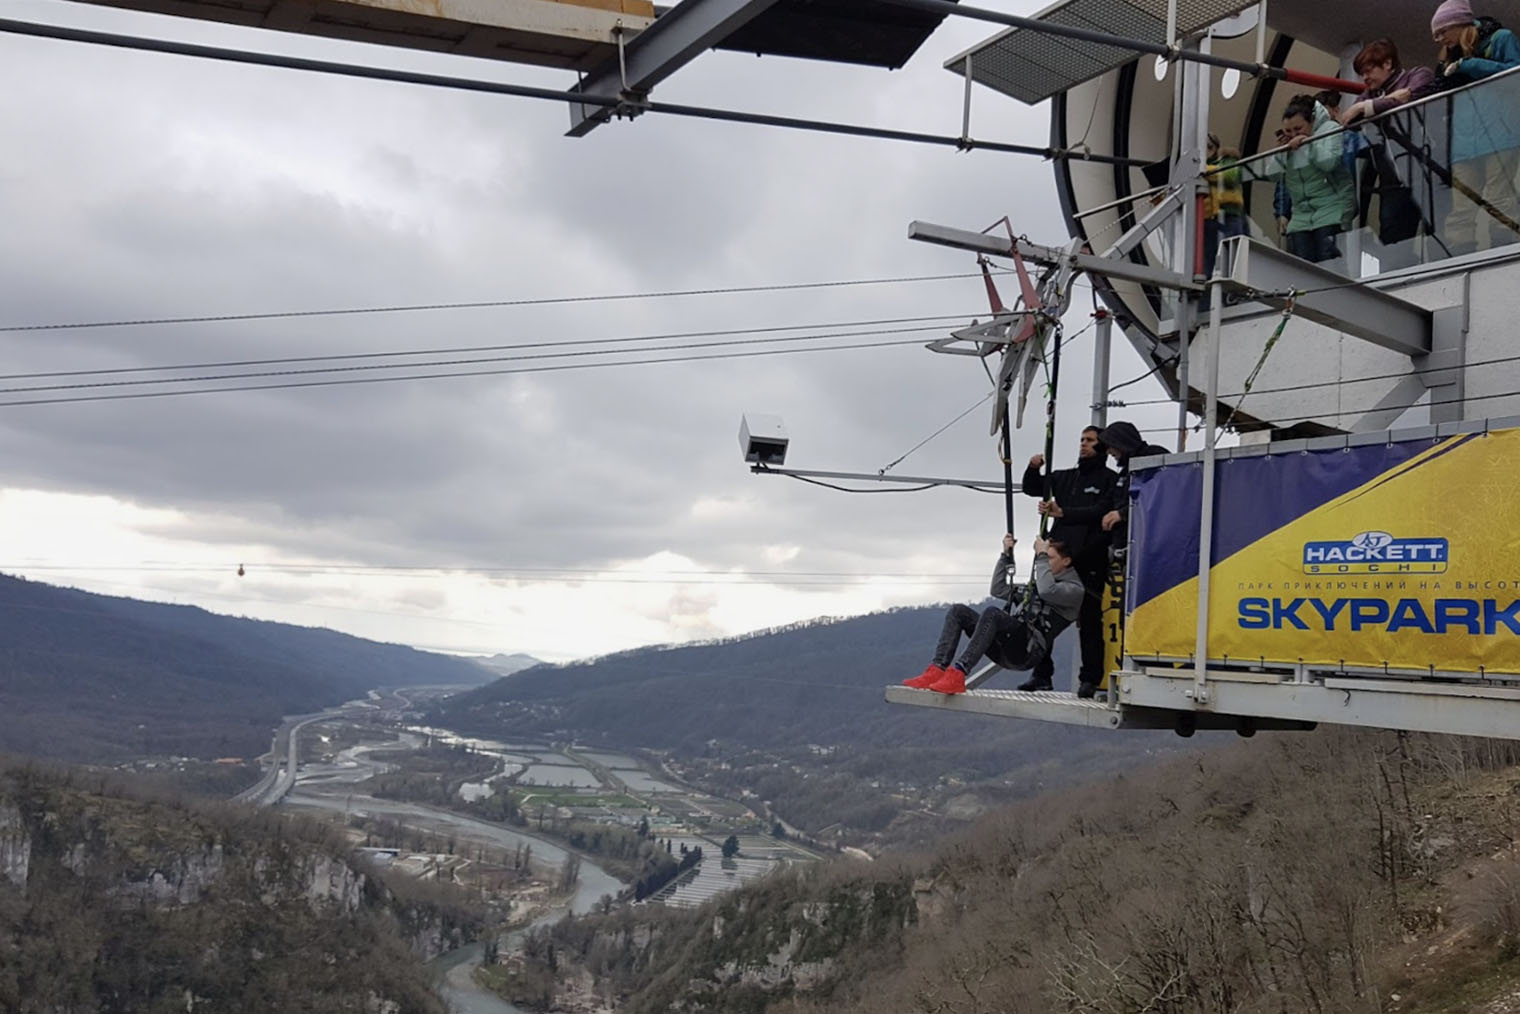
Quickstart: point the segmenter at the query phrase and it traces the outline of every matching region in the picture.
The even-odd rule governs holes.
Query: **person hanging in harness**
[[[978,612],[963,604],[955,604],[947,612],[932,661],[919,676],[903,681],[906,686],[952,695],[966,692],[965,678],[984,657],[1005,669],[1024,670],[1039,665],[1062,630],[1077,618],[1086,591],[1081,578],[1075,571],[1070,550],[1059,538],[1036,540],[1032,582],[1024,588],[1013,585],[1015,537],[1004,535],[1003,548],[992,575],[991,595],[1005,601]],[[951,664],[963,633],[971,638],[959,658]]]
[[[1043,454],[1031,457],[1021,487],[1024,495],[1041,498],[1040,512],[1052,521],[1048,535],[1065,544],[1071,552],[1074,569],[1086,587],[1077,622],[1081,656],[1077,693],[1078,698],[1092,698],[1103,677],[1104,647],[1102,632],[1103,593],[1108,569],[1108,537],[1100,522],[1110,508],[1116,476],[1106,465],[1107,449],[1101,442],[1098,427],[1088,426],[1082,432],[1077,467],[1051,472],[1048,496],[1041,468],[1045,465]],[[1044,691],[1053,689],[1054,663],[1049,653],[1033,669],[1032,678],[1017,689],[1026,691]]]

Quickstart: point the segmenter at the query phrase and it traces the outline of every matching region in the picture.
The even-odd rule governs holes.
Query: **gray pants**
[[[939,666],[949,666],[962,634],[969,635],[970,640],[955,666],[969,674],[984,656],[1004,668],[1023,669],[1030,667],[1028,625],[1022,615],[1011,615],[998,606],[988,607],[979,614],[968,606],[958,604],[951,607],[947,612],[933,660]]]

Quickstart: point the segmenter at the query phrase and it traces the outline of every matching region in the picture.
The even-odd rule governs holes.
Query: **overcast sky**
[[[791,466],[875,472],[983,397],[989,387],[975,359],[933,355],[918,343],[866,350],[391,383],[0,408],[0,571],[101,592],[183,603],[458,652],[524,651],[556,661],[647,644],[729,635],[815,616],[982,596],[1003,527],[1001,498],[958,490],[852,496],[746,471],[735,438],[743,411],[780,414],[792,434]],[[911,219],[979,229],[1005,214],[1036,242],[1065,242],[1050,165],[1034,158],[651,116],[566,139],[567,112],[558,105],[0,35],[0,288],[0,326],[633,293],[948,274],[975,270],[973,256],[906,240]],[[981,282],[968,280],[504,308],[0,333],[7,388],[124,378],[15,379],[16,374],[798,326],[932,316],[987,317]],[[960,129],[961,83],[940,64],[991,33],[988,25],[949,21],[896,73],[709,52],[657,89],[655,98],[955,134]],[[46,0],[0,0],[2,16],[559,87],[570,74],[223,27]],[[998,478],[1000,470],[986,403],[895,468],[905,474]],[[1049,113],[979,89],[974,135],[1044,145]],[[1088,414],[1092,333],[1068,346],[1057,461],[1068,465]],[[1033,406],[1014,444],[1019,463],[1041,447],[1043,406]],[[1115,335],[1115,382],[1145,370]],[[1034,536],[1032,501],[1018,503],[1022,549]],[[1086,323],[1090,295],[1078,288],[1068,328]],[[1173,410],[1128,413],[1144,426],[1166,426]],[[840,339],[929,341],[940,331]],[[1006,0],[1002,8],[1032,14],[1037,0]],[[1130,390],[1136,399],[1158,395],[1150,380]]]

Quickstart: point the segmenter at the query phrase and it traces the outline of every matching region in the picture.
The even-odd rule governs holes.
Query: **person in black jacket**
[[[1054,471],[1051,476],[1048,498],[1041,469],[1045,463],[1042,454],[1031,457],[1022,481],[1023,494],[1041,498],[1040,512],[1053,520],[1048,534],[1071,548],[1074,566],[1086,590],[1077,621],[1081,656],[1077,693],[1079,697],[1091,698],[1103,677],[1104,649],[1102,634],[1103,595],[1108,567],[1108,536],[1101,524],[1103,516],[1110,510],[1116,476],[1106,465],[1106,452],[1097,427],[1087,427],[1082,431],[1077,468]],[[1019,690],[1033,691],[1052,690],[1054,666],[1048,653]]]
[[[1102,517],[1101,528],[1108,533],[1114,550],[1121,551],[1127,547],[1127,526],[1130,508],[1129,497],[1130,463],[1133,458],[1169,454],[1167,449],[1146,442],[1137,427],[1127,421],[1118,421],[1111,424],[1101,431],[1100,437],[1121,468],[1115,482],[1109,511]]]

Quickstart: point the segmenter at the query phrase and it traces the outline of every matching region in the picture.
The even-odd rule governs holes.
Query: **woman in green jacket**
[[[1335,240],[1353,221],[1356,209],[1354,179],[1343,163],[1343,140],[1336,132],[1339,126],[1326,109],[1307,94],[1293,97],[1284,111],[1282,135],[1286,149],[1272,156],[1266,164],[1266,175],[1282,179],[1291,198],[1292,216],[1287,227],[1288,251],[1309,262],[1330,262],[1341,256]]]

